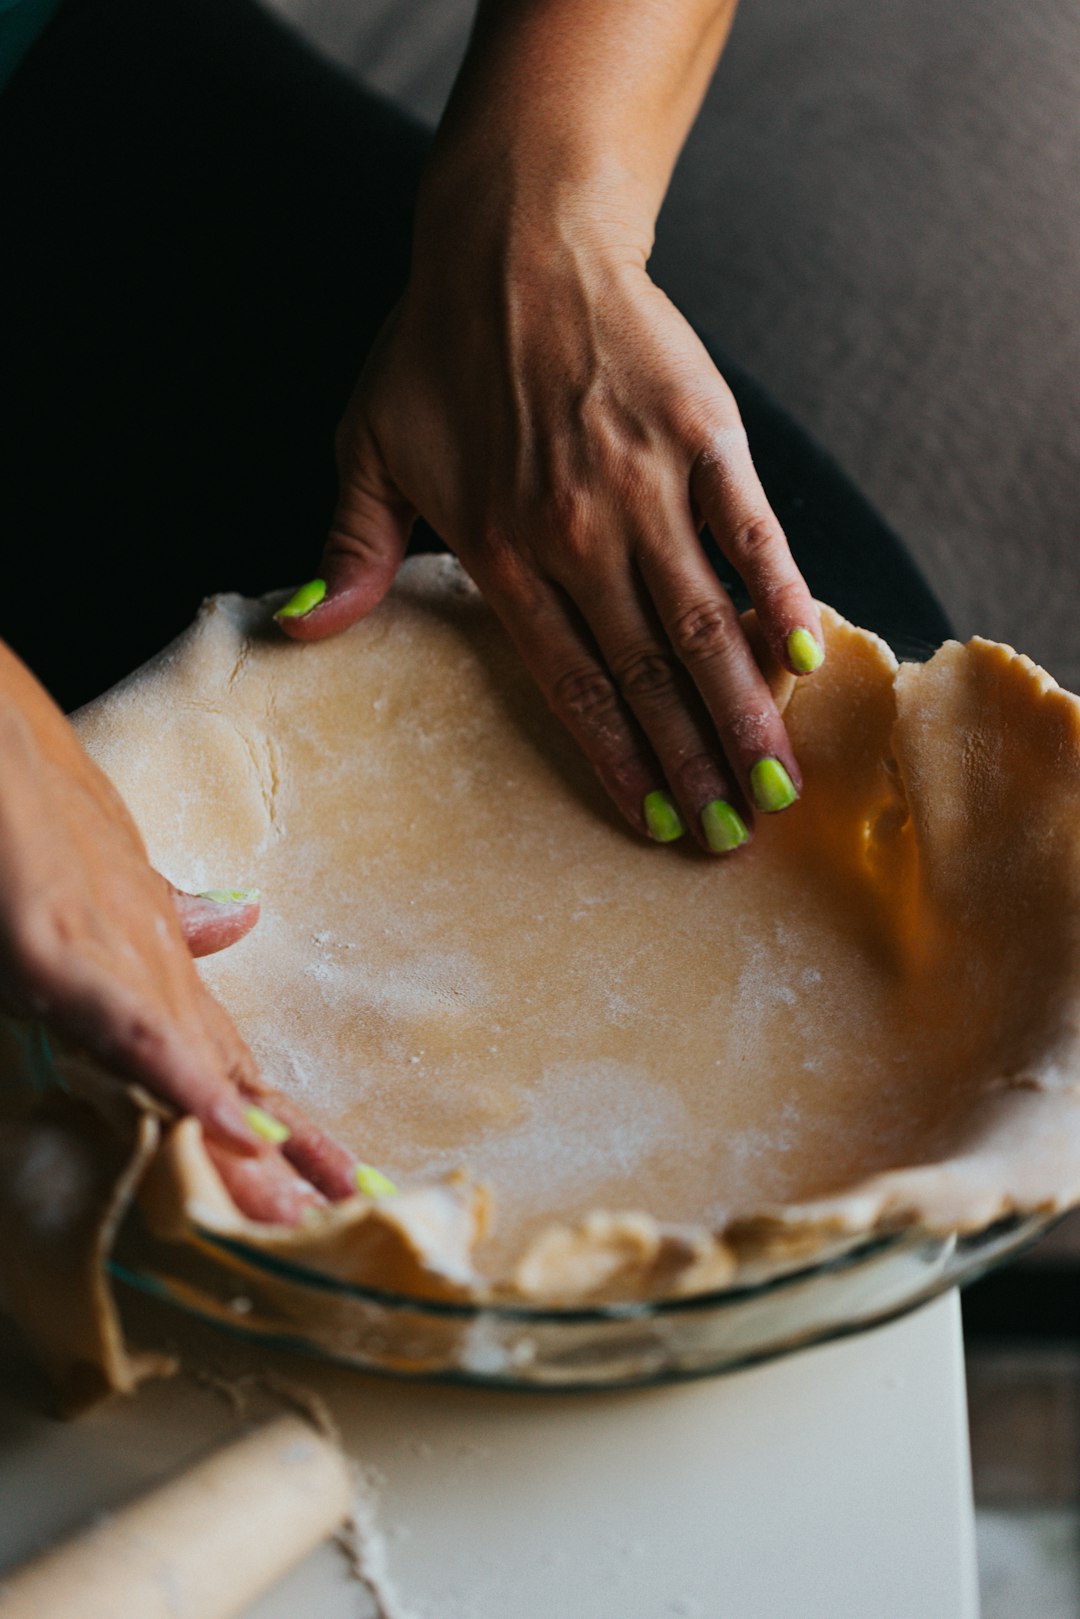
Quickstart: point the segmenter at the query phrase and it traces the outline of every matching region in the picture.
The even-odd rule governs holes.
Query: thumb
[[[297,640],[313,640],[335,634],[367,615],[377,606],[391,586],[405,554],[414,517],[414,509],[379,470],[369,464],[351,469],[343,478],[322,559],[320,578],[302,587],[274,616],[285,634]]]
[[[257,890],[211,890],[198,894],[186,893],[169,884],[169,888],[189,950],[196,957],[212,954],[224,949],[246,935],[255,925],[259,917],[259,895]]]

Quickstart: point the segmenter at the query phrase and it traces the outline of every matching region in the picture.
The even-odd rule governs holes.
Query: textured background
[[[1014,642],[1072,687],[1080,687],[1080,639],[1074,625],[1080,576],[1080,7],[1051,0],[908,0],[894,7],[848,0],[743,0],[729,47],[677,173],[659,231],[653,271],[687,314],[754,371],[839,459],[913,547],[963,633],[979,632]],[[433,123],[463,50],[472,7],[468,0],[272,0],[362,80]]]

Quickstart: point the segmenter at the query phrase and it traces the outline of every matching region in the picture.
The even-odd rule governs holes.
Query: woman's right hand
[[[225,1011],[201,982],[191,958],[226,947],[246,934],[258,921],[258,896],[193,896],[180,893],[149,865],[139,833],[115,789],[82,748],[72,727],[18,659],[0,646],[0,1004],[86,1050],[117,1074],[138,1083],[177,1111],[199,1118],[209,1153],[237,1204],[250,1218],[296,1224],[308,1208],[355,1193],[357,1162],[287,1100],[262,1084],[251,1053]]]

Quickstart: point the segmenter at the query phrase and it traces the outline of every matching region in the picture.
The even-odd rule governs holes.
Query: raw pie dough
[[[752,846],[731,859],[644,844],[618,822],[574,747],[548,715],[496,621],[451,558],[411,561],[373,618],[328,643],[289,645],[269,623],[274,601],[214,598],[177,643],[77,717],[84,743],[116,783],[145,835],[151,860],[181,887],[260,886],[264,914],[249,938],[199,967],[254,1047],[266,1074],[405,1189],[384,1203],[358,1197],[303,1233],[257,1227],[239,1217],[204,1155],[194,1122],[171,1126],[135,1095],[144,1203],[157,1227],[182,1236],[189,1218],[355,1278],[428,1295],[562,1301],[696,1291],[820,1246],[832,1235],[914,1223],[935,1231],[976,1228],[1013,1209],[1061,1208],[1080,1198],[1080,704],[1026,658],[987,641],[945,645],[927,665],[898,665],[883,642],[825,610],[828,661],[809,681],[773,678],[806,779],[802,802],[783,816],[759,817]],[[121,1088],[69,1056],[67,1077],[120,1132]]]

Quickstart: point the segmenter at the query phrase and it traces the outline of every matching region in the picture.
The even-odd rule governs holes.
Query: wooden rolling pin
[[[297,1416],[280,1417],[219,1449],[172,1480],[94,1523],[66,1542],[0,1578],[0,1616],[4,1619],[214,1619],[230,1619],[345,1521],[350,1512],[351,1482],[342,1452]]]

